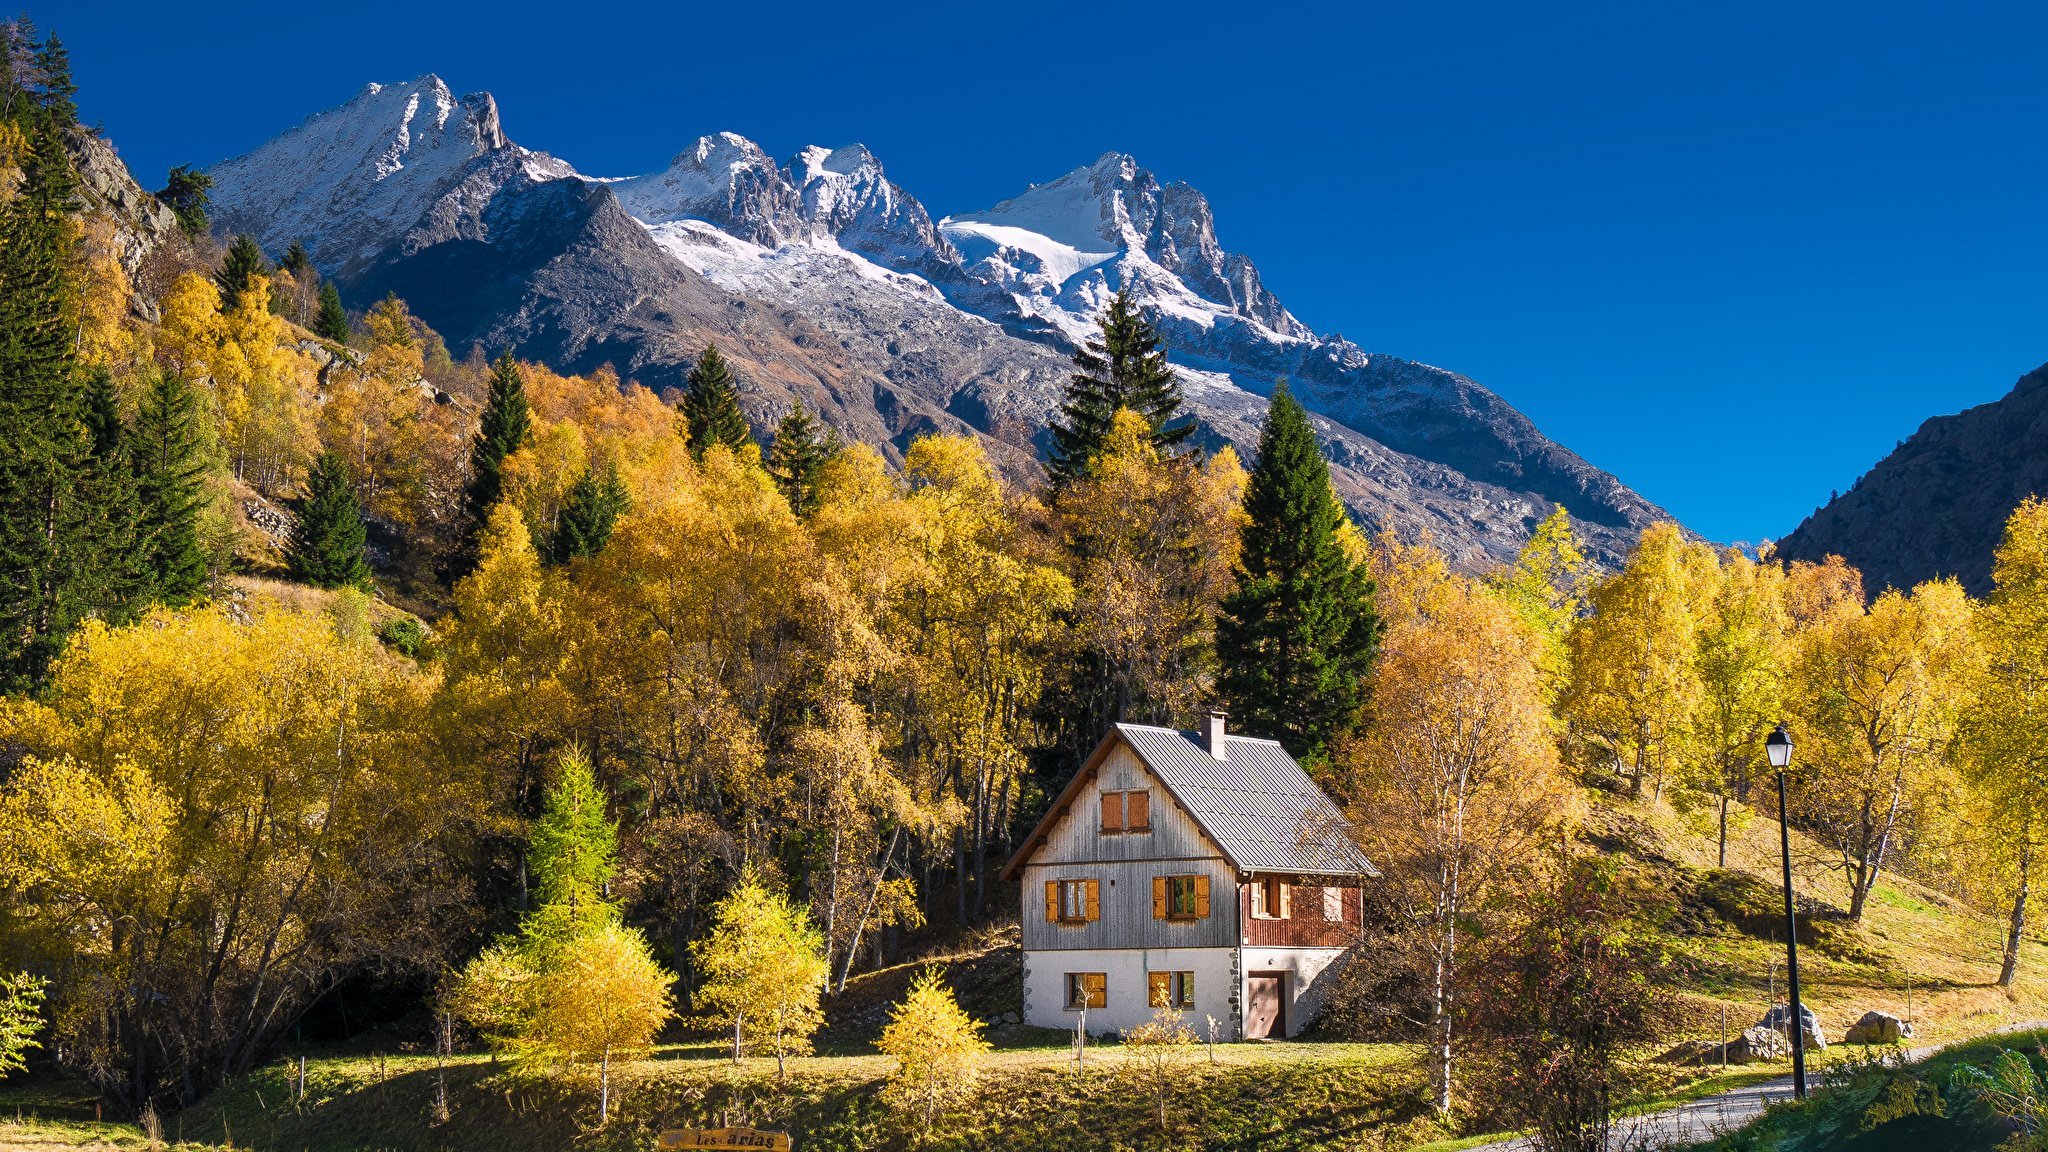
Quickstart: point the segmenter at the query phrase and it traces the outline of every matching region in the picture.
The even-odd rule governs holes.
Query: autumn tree
[[[1971,789],[1984,803],[1988,837],[1976,856],[1985,863],[1976,890],[2000,891],[2009,901],[2008,925],[1998,981],[2000,988],[2013,986],[2029,916],[2032,881],[2048,836],[2048,502],[2029,498],[2010,515],[1993,565],[1994,590],[1976,618],[1976,641],[1983,656],[1960,715],[1960,761]]]
[[[1138,1081],[1153,1097],[1155,1122],[1163,1132],[1169,1124],[1168,1107],[1172,1092],[1185,1081],[1186,1067],[1194,1058],[1197,1041],[1194,1031],[1187,1025],[1182,1012],[1166,1004],[1158,1004],[1149,1019],[1122,1034],[1122,1044],[1128,1053]]]
[[[48,979],[25,971],[0,976],[0,1076],[26,1069],[26,1052],[39,1045],[36,1038],[44,1026],[42,1009],[49,985]]]
[[[961,1009],[939,968],[927,966],[914,977],[904,999],[893,1006],[876,1048],[897,1062],[882,1095],[886,1105],[919,1117],[922,1138],[928,1139],[943,1112],[973,1095],[989,1045],[982,1035],[982,1025]]]
[[[1306,413],[1282,384],[1275,389],[1244,499],[1245,522],[1234,589],[1222,601],[1216,624],[1219,692],[1246,731],[1274,738],[1304,758],[1321,759],[1330,742],[1356,725],[1381,630],[1367,564],[1349,554],[1339,535],[1348,525]]]
[[[1783,673],[1790,622],[1786,608],[1783,569],[1773,563],[1760,564],[1733,550],[1714,574],[1714,587],[1694,633],[1700,693],[1693,724],[1693,757],[1680,773],[1680,797],[1709,797],[1716,810],[1717,863],[1726,868],[1731,804],[1746,800],[1759,772],[1766,766],[1763,739],[1785,716]]]
[[[1109,723],[1121,721],[1168,723],[1190,715],[1214,690],[1214,624],[1219,602],[1233,586],[1245,473],[1228,448],[1204,462],[1161,454],[1145,417],[1128,411],[1119,416],[1084,477],[1064,487],[1055,500],[1052,523],[1075,595],[1069,648],[1063,653],[1055,692],[1048,700],[1062,724],[1070,758],[1077,762]]]
[[[828,972],[823,953],[823,939],[802,908],[768,887],[757,875],[748,874],[718,903],[710,933],[693,947],[704,979],[697,992],[700,1000],[733,1026],[733,1061],[739,1063],[748,1042],[768,1045],[776,1056],[778,1075],[786,1075],[786,1057],[810,1052],[812,1035],[823,1022],[820,998]]]
[[[1539,523],[1518,553],[1516,562],[1493,573],[1488,582],[1498,595],[1520,615],[1542,642],[1540,664],[1543,674],[1547,702],[1554,705],[1569,681],[1569,655],[1565,640],[1584,607],[1584,594],[1593,570],[1575,536],[1568,513],[1560,504]]]
[[[1469,982],[1463,966],[1470,935],[1490,911],[1524,885],[1535,847],[1569,811],[1543,698],[1539,639],[1512,608],[1474,582],[1450,572],[1434,549],[1389,542],[1380,553],[1380,597],[1388,630],[1373,681],[1369,722],[1362,736],[1342,747],[1338,762],[1349,779],[1351,818],[1362,850],[1383,872],[1375,888],[1413,950],[1429,1000],[1429,1072],[1433,1097],[1440,1112],[1454,1106],[1456,1067],[1465,1046],[1457,1028]]]
[[[1117,412],[1131,411],[1144,421],[1152,448],[1164,457],[1193,435],[1194,421],[1179,422],[1182,406],[1179,384],[1168,362],[1157,332],[1125,290],[1117,292],[1098,321],[1099,333],[1072,354],[1076,371],[1070,376],[1058,415],[1051,427],[1053,446],[1048,468],[1055,487],[1063,487],[1081,477],[1111,439]]]
[[[1640,794],[1645,780],[1654,780],[1659,794],[1671,773],[1691,756],[1694,724],[1702,693],[1698,662],[1698,623],[1714,586],[1715,557],[1708,546],[1686,540],[1676,524],[1662,523],[1647,528],[1620,571],[1594,588],[1588,596],[1589,614],[1573,626],[1567,639],[1572,677],[1558,704],[1571,742],[1628,782],[1632,794]]]
[[[1889,589],[1866,609],[1858,602],[1842,601],[1797,637],[1791,689],[1800,753],[1794,816],[1833,851],[1850,887],[1849,917],[1859,921],[1879,875],[1899,852],[1932,832],[1940,801],[1956,784],[1947,754],[1975,653],[1971,602],[1954,580],[1927,582],[1908,594]]]
[[[689,371],[681,409],[691,451],[700,458],[712,446],[719,444],[736,452],[750,442],[750,429],[739,405],[737,382],[729,364],[713,345],[708,345]]]

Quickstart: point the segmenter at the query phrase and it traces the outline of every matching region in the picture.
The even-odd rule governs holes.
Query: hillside
[[[1866,588],[1874,593],[1888,586],[1903,588],[1940,576],[1955,576],[1975,595],[1989,591],[1992,555],[2008,515],[2024,498],[2048,492],[2048,366],[2022,376],[2009,394],[1993,402],[1930,420],[1842,494],[1814,513],[1778,544],[1783,556],[1816,561],[1835,553],[1863,571]]]
[[[403,84],[368,85],[354,98],[211,170],[218,233],[250,232],[272,253],[300,240],[356,308],[396,291],[457,350],[508,348],[568,372],[608,365],[658,390],[677,386],[706,343],[715,343],[743,369],[746,408],[758,436],[799,399],[846,433],[897,455],[920,433],[974,432],[1013,476],[1029,475],[1068,370],[1067,356],[1112,293],[1128,290],[1160,327],[1211,446],[1232,443],[1248,456],[1271,388],[1285,378],[1315,415],[1340,494],[1368,526],[1430,536],[1468,568],[1509,558],[1552,504],[1567,507],[1590,554],[1611,565],[1645,526],[1668,515],[1544,434],[1502,398],[1458,373],[1366,351],[1338,335],[1315,333],[1280,305],[1249,258],[1222,248],[1207,198],[1185,183],[1164,182],[1130,156],[1114,152],[986,210],[937,219],[861,145],[806,148],[784,163],[731,132],[699,137],[661,171],[618,180],[586,177],[561,158],[514,143],[490,94],[457,95],[432,74]]]
[[[700,1032],[670,1043],[626,1073],[621,1122],[593,1131],[594,1085],[554,1086],[507,1077],[480,1054],[458,1055],[446,1065],[451,1119],[431,1122],[439,1071],[423,1040],[404,1029],[363,1037],[344,1049],[313,1049],[305,1104],[293,1103],[290,1052],[165,1124],[166,1134],[214,1146],[267,1150],[639,1149],[663,1126],[746,1123],[793,1130],[804,1149],[905,1149],[911,1141],[887,1119],[876,1095],[891,1063],[870,1048],[891,1003],[923,964],[937,962],[998,1045],[976,1099],[936,1146],[1024,1151],[1100,1148],[1414,1148],[1446,1135],[1428,1117],[1418,1049],[1408,1043],[1305,1040],[1196,1048],[1169,1106],[1174,1130],[1163,1137],[1152,1128],[1152,1098],[1134,1079],[1135,1061],[1114,1043],[1095,1045],[1078,1077],[1064,1036],[1006,1023],[1018,994],[1014,931],[857,977],[830,1006],[818,1056],[793,1060],[788,1083],[776,1082],[773,1060],[754,1058],[735,1069],[718,1038]],[[1921,1043],[1957,1040],[2048,1013],[2048,941],[2029,939],[2020,985],[2010,999],[1989,986],[1999,947],[1999,924],[1905,878],[1886,879],[1860,928],[1838,919],[1839,882],[1803,838],[1797,845],[1802,907],[1809,911],[1801,962],[1806,996],[1831,1038],[1871,1007],[1911,1018]],[[1655,878],[1665,897],[1663,929],[1677,964],[1681,1021],[1658,1045],[1717,1037],[1723,1008],[1732,1029],[1754,1022],[1781,981],[1773,930],[1776,825],[1753,818],[1736,835],[1727,872],[1712,869],[1713,842],[1667,806],[1597,797],[1583,834],[1587,845]],[[136,1144],[133,1127],[90,1123],[90,1096],[34,1081],[0,1092],[0,1111],[16,1106],[26,1119],[0,1124],[0,1146],[115,1148]],[[1659,1094],[1693,1096],[1761,1073],[1658,1065]],[[1835,1045],[1814,1059],[1817,1074],[1852,1066],[1870,1050]],[[1468,1131],[1487,1131],[1485,1118],[1474,1116]]]

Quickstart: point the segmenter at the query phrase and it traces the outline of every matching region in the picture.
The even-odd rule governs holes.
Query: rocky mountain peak
[[[627,211],[645,223],[653,224],[699,218],[733,235],[772,248],[806,232],[798,196],[776,163],[753,141],[728,131],[704,136],[675,156],[664,171],[617,182],[613,187]]]
[[[887,267],[936,279],[957,273],[962,261],[958,253],[941,234],[922,203],[888,179],[881,164],[865,146],[857,143],[834,149],[814,145],[801,150],[789,163],[788,174],[798,190],[803,216],[817,234],[832,236],[844,247]]]

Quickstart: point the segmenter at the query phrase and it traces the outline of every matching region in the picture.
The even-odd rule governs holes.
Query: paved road
[[[1667,1148],[1705,1141],[1749,1122],[1761,1114],[1767,1104],[1790,1099],[1794,1093],[1790,1075],[1709,1096],[1661,1111],[1642,1115],[1623,1122],[1628,1147]],[[1526,1137],[1480,1146],[1470,1152],[1535,1152],[1536,1144]],[[1905,1059],[1916,1064],[1944,1048],[1944,1044],[1908,1049]],[[2048,1028],[2048,1021],[2033,1021],[2003,1026],[1991,1034]],[[1814,1085],[1819,1078],[1810,1074],[1809,1085]]]

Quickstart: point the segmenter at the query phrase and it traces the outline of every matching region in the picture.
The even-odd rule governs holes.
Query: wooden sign
[[[665,1149],[719,1150],[725,1152],[790,1152],[792,1145],[788,1133],[740,1128],[677,1129],[661,1131],[656,1148]]]

